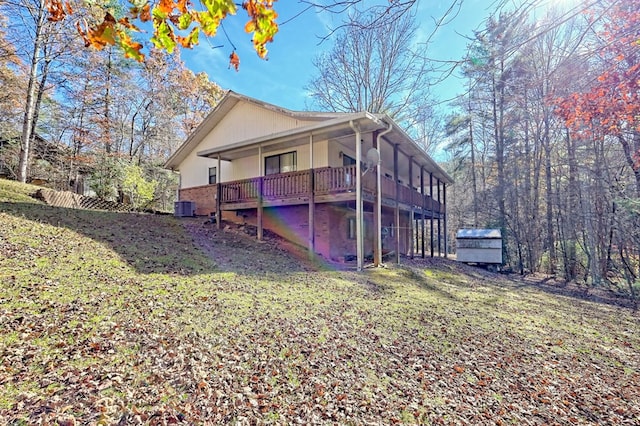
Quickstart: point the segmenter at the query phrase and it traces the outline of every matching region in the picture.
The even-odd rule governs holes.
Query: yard
[[[562,288],[489,273],[443,260],[422,260],[356,273],[348,268],[307,262],[303,253],[292,254],[274,237],[260,243],[236,227],[219,231],[202,219],[177,220],[173,217],[52,208],[30,198],[31,187],[0,180],[0,424],[10,424],[330,424],[640,424],[640,319],[638,313],[610,298],[587,298]]]

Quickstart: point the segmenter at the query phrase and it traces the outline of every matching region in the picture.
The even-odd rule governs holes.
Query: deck
[[[356,165],[342,167],[330,167],[271,175],[222,183],[196,188],[200,191],[206,191],[208,199],[215,200],[219,186],[221,192],[220,205],[221,210],[237,210],[257,207],[260,200],[264,207],[303,204],[307,204],[312,197],[315,203],[345,201],[356,201]],[[397,185],[392,179],[381,177],[381,186],[382,204],[391,207],[399,206],[402,210],[412,210],[418,212],[441,213],[441,204],[428,195],[403,185]],[[376,173],[368,173],[363,176],[363,200],[371,202],[375,201]]]

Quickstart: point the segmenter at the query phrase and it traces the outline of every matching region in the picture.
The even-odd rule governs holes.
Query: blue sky
[[[269,53],[266,61],[257,57],[252,47],[250,36],[242,31],[246,20],[245,11],[239,10],[236,16],[226,20],[224,25],[229,40],[221,29],[215,38],[209,40],[201,39],[201,44],[192,51],[184,50],[182,56],[190,69],[195,72],[205,71],[211,80],[223,87],[261,100],[294,110],[305,110],[311,107],[304,88],[316,71],[311,61],[320,52],[331,48],[332,38],[321,42],[321,37],[326,36],[330,28],[340,22],[341,17],[324,12],[317,13],[312,9],[291,20],[307,6],[294,0],[280,0],[274,4],[279,16],[280,30],[272,43],[268,45]],[[464,0],[459,15],[438,32],[431,45],[430,56],[442,60],[457,60],[464,56],[467,41],[462,35],[470,35],[482,22],[489,12],[490,1],[483,0]],[[425,36],[433,30],[433,18],[439,18],[451,4],[448,0],[419,0],[416,19],[420,24],[419,33]],[[461,90],[460,82],[454,75],[436,89],[441,98],[450,98]],[[228,68],[228,57],[235,45],[241,61],[239,72]],[[220,45],[224,47],[211,48]]]

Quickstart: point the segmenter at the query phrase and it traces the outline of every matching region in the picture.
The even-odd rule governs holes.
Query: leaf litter
[[[4,203],[0,210],[0,388],[0,423],[9,424],[590,424],[640,424],[640,337],[637,314],[629,309],[549,293],[495,274],[480,272],[443,260],[405,260],[403,265],[356,273],[343,266],[314,263],[272,235],[262,243],[235,226],[220,230],[200,219],[179,220],[147,215],[110,215]]]

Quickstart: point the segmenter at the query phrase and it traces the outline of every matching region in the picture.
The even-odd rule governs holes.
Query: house
[[[364,112],[350,113],[306,112],[292,111],[229,91],[211,113],[166,162],[165,166],[180,173],[179,200],[195,202],[197,215],[216,215],[218,225],[224,220],[256,225],[260,239],[265,228],[328,259],[339,260],[354,258],[361,270],[364,257],[372,255],[376,266],[384,255],[394,256],[398,262],[401,254],[425,256],[427,243],[431,255],[446,247],[446,185],[453,183],[450,176],[441,168],[387,115]]]

